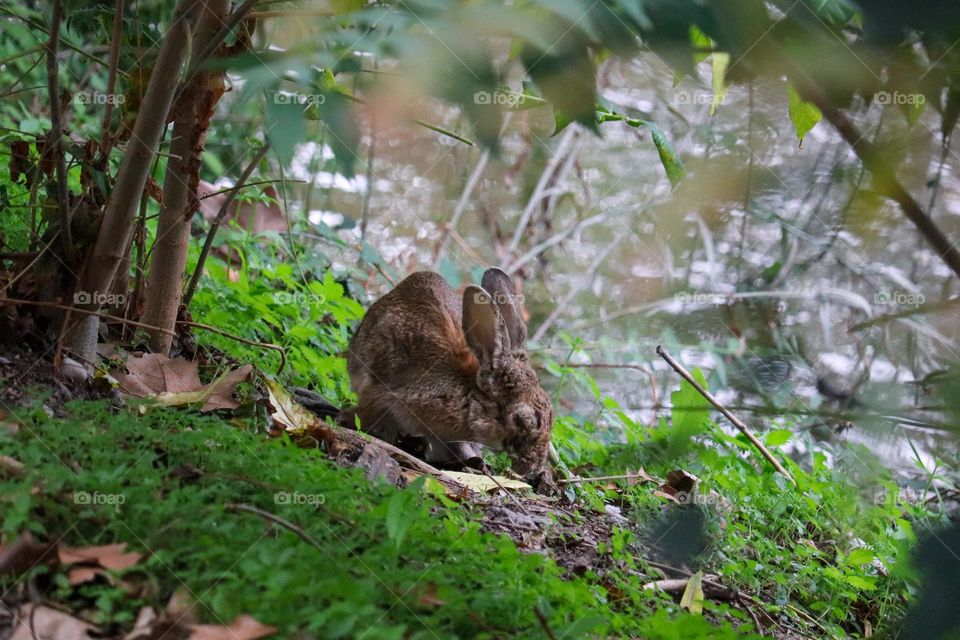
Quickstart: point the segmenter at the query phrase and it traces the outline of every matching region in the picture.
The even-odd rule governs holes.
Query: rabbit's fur
[[[460,451],[462,443],[479,443],[509,453],[515,470],[543,490],[553,485],[548,458],[553,417],[550,399],[540,385],[525,351],[526,330],[509,276],[494,267],[484,273],[481,287],[469,285],[460,297],[441,275],[433,272],[413,273],[371,306],[348,346],[348,363],[351,386],[358,396],[357,415],[364,430],[392,442],[399,435],[424,437],[428,443],[428,461],[441,461]]]

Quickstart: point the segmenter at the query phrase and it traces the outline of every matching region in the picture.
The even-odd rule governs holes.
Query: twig
[[[627,364],[605,363],[566,363],[562,365],[565,368],[585,368],[608,369],[627,369],[639,371],[645,374],[649,379],[652,391],[654,408],[659,407],[659,395],[655,377],[652,371],[639,365]]]
[[[123,22],[124,0],[116,0],[111,36],[110,62],[106,92],[109,97],[115,92],[116,80],[118,70],[120,49],[123,37]],[[113,142],[110,127],[114,100],[108,100],[105,106],[101,130],[100,152],[102,161],[106,163],[110,153]]]
[[[509,500],[521,510],[524,514],[530,515],[530,513],[522,503],[498,481],[496,477],[484,470],[483,474],[495,483],[501,491],[502,491],[507,495]]]
[[[557,480],[558,483],[572,483],[589,482],[602,481],[617,480],[646,479],[636,474],[625,474],[623,475],[595,476],[591,477],[576,477]]]
[[[181,303],[188,308],[201,278],[206,260],[210,252],[216,234],[221,224],[229,212],[230,207],[233,203],[239,190],[254,171],[261,160],[270,149],[270,145],[267,141],[257,152],[254,157],[244,170],[234,188],[221,205],[208,233],[186,292]]]
[[[751,430],[711,394],[677,361],[659,344],[656,349],[657,354],[664,360],[699,393],[724,415],[734,426],[744,434],[747,438],[773,466],[774,468],[796,486],[796,481],[790,473],[772,454],[758,438],[753,434]]]
[[[915,315],[921,315],[949,310],[960,305],[960,297],[955,297],[947,300],[918,305],[915,307],[906,309],[892,313],[878,316],[853,325],[849,329],[850,332],[858,332],[876,325],[881,324]]]
[[[72,266],[76,264],[75,255],[72,237],[66,162],[63,140],[61,105],[58,77],[58,50],[60,30],[63,14],[63,0],[54,0],[47,49],[47,75],[50,106],[51,127],[49,139],[57,176],[57,195],[61,233],[61,241],[65,261]]]
[[[607,213],[603,212],[579,221],[533,247],[528,251],[517,259],[504,270],[511,275],[513,274],[528,262],[569,237],[575,233],[595,224],[602,222],[607,218]]]
[[[282,17],[329,17],[337,15],[333,12],[328,10],[276,10],[274,11],[267,11],[251,12],[247,17],[251,19],[258,19]]]
[[[250,505],[242,503],[233,503],[227,505],[226,510],[236,512],[245,512],[257,515],[271,522],[279,525],[287,529],[309,544],[313,546],[322,552],[326,549],[315,539],[298,526],[283,518],[274,514]]]
[[[9,281],[5,285],[0,291],[0,296],[4,295],[10,288],[15,283],[35,265],[49,248],[59,235],[60,231],[58,229],[43,248],[36,252],[36,254],[29,264]]]
[[[264,180],[249,182],[242,185],[236,185],[216,191],[207,193],[197,198],[201,201],[213,197],[235,191],[240,191],[245,188],[266,184],[274,184],[282,182],[278,179],[272,179],[270,180]],[[307,184],[306,180],[286,179],[286,183],[294,183]]]
[[[175,336],[175,332],[166,330],[156,326],[127,319],[110,314],[50,302],[36,301],[8,298],[0,298],[0,305],[7,304],[36,306],[47,308],[51,308],[78,313],[82,315],[93,315],[102,319],[155,331],[161,331]],[[281,363],[277,373],[281,373],[285,367],[286,361],[285,349],[279,345],[254,341],[231,334],[206,324],[187,321],[178,320],[177,324],[206,330],[242,343],[262,348],[275,350],[279,352],[281,357]]]
[[[489,149],[484,149],[465,185],[460,197],[456,205],[450,220],[444,227],[434,257],[433,265],[435,270],[446,253],[446,246],[452,232],[456,230],[468,202],[489,160]]]
[[[948,267],[960,278],[960,251],[930,216],[909,193],[897,177],[895,169],[889,162],[882,150],[864,137],[853,122],[836,106],[821,86],[796,65],[789,61],[786,55],[781,55],[789,77],[802,97],[818,107],[827,121],[839,132],[874,178],[876,190],[898,203],[902,212],[914,225]]]
[[[453,488],[461,490],[465,488],[463,485],[446,475],[440,470],[399,448],[370,434],[356,431],[337,424],[328,425],[338,436],[347,440],[351,440],[356,444],[374,442],[392,455],[400,457],[409,462],[413,468],[423,474],[432,476],[449,488]]]
[[[517,250],[525,230],[531,219],[536,206],[540,201],[551,177],[558,168],[578,135],[578,127],[570,126],[565,132],[548,164],[542,173],[522,213],[513,237],[508,247],[511,253]]]
[[[490,155],[490,150],[485,148],[469,176],[449,222],[444,227],[434,255],[433,266],[435,270],[446,254],[446,248],[451,232],[455,233],[468,203],[488,163]],[[504,134],[510,122],[512,114],[507,111],[500,130],[500,138]]]
[[[269,349],[277,351],[280,355],[281,361],[277,371],[278,376],[282,372],[286,364],[286,356],[284,347],[273,343],[268,343],[251,340],[229,333],[215,327],[201,323],[189,321],[179,320],[175,324],[197,328],[212,332],[235,341],[261,348]]]
[[[545,615],[542,613],[538,607],[534,606],[533,611],[539,622],[545,634],[549,640],[556,640],[556,637],[549,625],[549,622]]]
[[[362,210],[360,229],[362,239],[366,239],[366,233],[369,220],[370,206],[373,190],[373,173],[378,130],[377,129],[377,114],[375,109],[370,110],[370,121],[371,125],[370,140],[367,157],[366,172],[367,187],[364,196]],[[374,56],[373,66],[375,70],[377,67],[377,60]]]
[[[531,341],[537,342],[545,335],[547,331],[556,321],[564,310],[569,308],[576,296],[589,285],[598,269],[627,233],[622,232],[617,234],[611,242],[599,252],[584,274],[580,278],[580,284],[572,288],[564,297],[533,334]]]
[[[96,316],[100,318],[139,327],[150,330],[161,331],[166,331],[159,327],[142,323],[106,313],[50,302],[25,300],[21,299],[5,298],[0,298],[0,305],[6,304],[36,306],[39,307],[56,309],[88,316]],[[168,332],[171,336],[175,332]]]

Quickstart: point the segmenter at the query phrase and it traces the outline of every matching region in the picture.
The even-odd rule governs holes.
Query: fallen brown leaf
[[[126,552],[126,543],[117,543],[115,544],[81,548],[61,547],[58,551],[59,560],[63,564],[97,564],[106,569],[119,570],[133,566],[141,560],[142,554],[134,552]]]
[[[277,628],[272,626],[262,624],[249,615],[240,615],[227,626],[215,625],[198,625],[194,626],[189,640],[254,640],[276,634]]]
[[[102,571],[96,568],[88,567],[76,567],[68,571],[68,581],[73,586],[86,583],[95,580],[97,576],[103,573]]]
[[[10,640],[81,640],[100,637],[96,628],[84,621],[52,608],[41,606],[35,607],[29,604],[24,606],[19,610],[14,619],[16,626]]]
[[[188,404],[201,404],[201,412],[219,409],[234,409],[240,404],[232,397],[238,384],[249,377],[254,367],[248,364],[225,373],[205,386],[199,379],[197,362],[178,358],[173,359],[160,354],[147,354],[140,357],[129,356],[126,363],[127,373],[118,370],[110,372],[117,380],[122,392],[133,397],[154,398],[163,406],[178,406]]]

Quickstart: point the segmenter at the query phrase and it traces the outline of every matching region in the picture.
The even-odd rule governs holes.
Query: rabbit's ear
[[[510,337],[511,346],[514,350],[523,349],[526,337],[526,327],[523,321],[518,297],[515,293],[512,281],[506,273],[498,268],[492,267],[484,272],[481,283],[483,288],[490,293],[503,319]]]
[[[480,287],[470,285],[464,290],[463,299],[462,328],[468,344],[482,363],[493,361],[500,354],[510,350],[509,337],[503,329],[500,314],[489,293]]]

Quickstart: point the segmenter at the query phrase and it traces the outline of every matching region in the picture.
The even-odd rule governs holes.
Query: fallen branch
[[[699,393],[724,415],[740,432],[744,434],[747,438],[774,467],[778,472],[787,478],[790,482],[796,486],[796,481],[790,473],[773,455],[742,421],[733,414],[711,394],[678,362],[659,344],[656,349],[657,354],[664,360]]]
[[[342,437],[344,440],[351,441],[355,444],[366,444],[372,442],[386,450],[390,454],[404,459],[417,471],[435,478],[446,487],[457,490],[462,490],[466,488],[445,474],[440,470],[399,448],[370,434],[360,432],[338,425],[329,425],[338,437]]]

